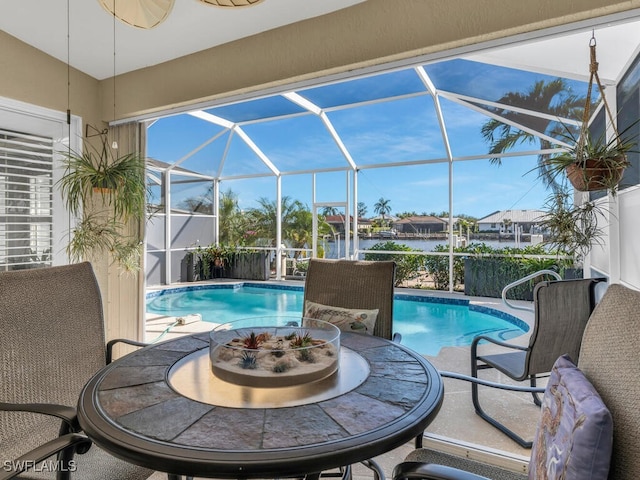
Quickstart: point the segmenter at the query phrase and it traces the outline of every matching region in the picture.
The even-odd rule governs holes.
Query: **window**
[[[619,132],[624,132],[623,136],[630,139],[634,139],[637,144],[640,133],[640,124],[637,119],[640,118],[640,56],[638,56],[633,63],[630,69],[626,72],[617,89],[617,104],[618,112],[617,119]],[[625,171],[623,178],[620,184],[621,188],[639,184],[640,182],[640,154],[637,147],[628,153],[627,157],[631,164]]]
[[[14,270],[51,265],[53,241],[53,143],[53,139],[29,134],[0,129],[0,270]]]

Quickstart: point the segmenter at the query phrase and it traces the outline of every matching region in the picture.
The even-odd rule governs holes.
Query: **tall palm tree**
[[[564,79],[558,78],[548,82],[541,80],[534,83],[525,93],[519,92],[507,92],[497,103],[516,107],[525,108],[532,111],[545,112],[560,119],[564,118],[568,119],[581,120],[584,109],[585,97],[575,95]],[[498,154],[506,152],[519,144],[539,142],[539,146],[542,150],[552,148],[551,142],[495,119],[490,119],[482,127],[481,132],[486,141],[490,143],[489,154]],[[524,126],[534,131],[540,132],[556,138],[565,136],[566,132],[564,124],[549,119],[512,111],[506,108],[492,108],[492,112],[511,121]],[[546,186],[558,191],[561,187],[547,167],[548,154],[542,154],[537,157],[540,175]],[[490,162],[500,165],[501,161],[499,157],[491,157]]]
[[[366,216],[367,212],[367,207],[365,203],[360,201],[357,205],[357,212],[358,218],[363,218]]]
[[[381,197],[374,205],[374,212],[381,215],[383,225],[385,220],[385,216],[391,212],[390,200]]]

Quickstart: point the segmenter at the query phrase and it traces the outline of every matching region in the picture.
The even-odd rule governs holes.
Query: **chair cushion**
[[[611,415],[598,393],[582,372],[573,363],[568,356],[564,355],[558,358],[552,369],[543,400],[541,416],[531,454],[531,460],[529,468],[529,479],[562,478],[566,480],[606,480],[608,476],[613,436],[613,424]]]
[[[306,300],[304,307],[304,317],[317,319],[329,322],[335,325],[343,331],[362,333],[373,334],[376,321],[379,310],[375,309],[370,310],[364,309],[350,309],[339,307],[324,305]]]

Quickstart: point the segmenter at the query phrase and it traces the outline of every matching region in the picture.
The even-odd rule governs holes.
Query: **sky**
[[[375,216],[374,205],[381,198],[388,200],[392,215],[413,210],[419,214],[449,212],[449,164],[434,102],[414,68],[365,78],[295,91],[303,98],[322,108],[359,170],[357,200],[364,203],[369,217]],[[498,210],[543,208],[548,193],[537,176],[535,155],[505,158],[500,166],[491,164],[486,156],[490,146],[481,134],[481,127],[490,117],[463,103],[468,96],[495,102],[508,92],[525,92],[538,80],[550,80],[554,77],[462,60],[452,60],[424,66],[424,71],[441,94],[438,98],[453,157],[461,161],[453,161],[453,215],[467,214],[480,219]],[[209,108],[206,112],[236,123],[265,157],[282,173],[282,194],[312,206],[312,179],[310,174],[297,172],[348,166],[343,153],[320,118],[279,95],[238,104]],[[221,170],[221,191],[231,190],[238,196],[241,209],[256,207],[258,198],[276,199],[275,177],[232,180],[234,176],[269,172],[268,168],[237,133],[231,134],[224,128],[188,114],[181,114],[157,120],[148,130],[148,156],[169,163],[180,162],[180,167],[214,176]],[[323,172],[316,176],[316,202],[346,202],[347,178],[345,172]],[[172,192],[172,207],[179,207],[184,198],[201,196],[209,184],[202,182],[185,187],[176,185]],[[517,145],[511,152],[527,152],[539,148],[535,144]],[[569,81],[574,93],[583,94],[587,85]],[[422,165],[398,166],[402,162],[432,162]],[[393,101],[378,102],[389,95],[398,96]],[[396,164],[392,167],[373,168],[385,164]],[[346,108],[342,105],[356,103],[356,107]],[[281,118],[261,120],[279,114]]]

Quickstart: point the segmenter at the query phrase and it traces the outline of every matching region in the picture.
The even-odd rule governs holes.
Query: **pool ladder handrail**
[[[505,286],[502,291],[502,302],[507,306],[514,309],[523,310],[533,312],[535,311],[534,307],[516,305],[509,302],[506,297],[507,292],[514,287],[533,279],[539,276],[544,275],[550,275],[558,280],[562,280],[562,277],[556,272],[552,270],[545,269],[533,273],[511,283]]]

